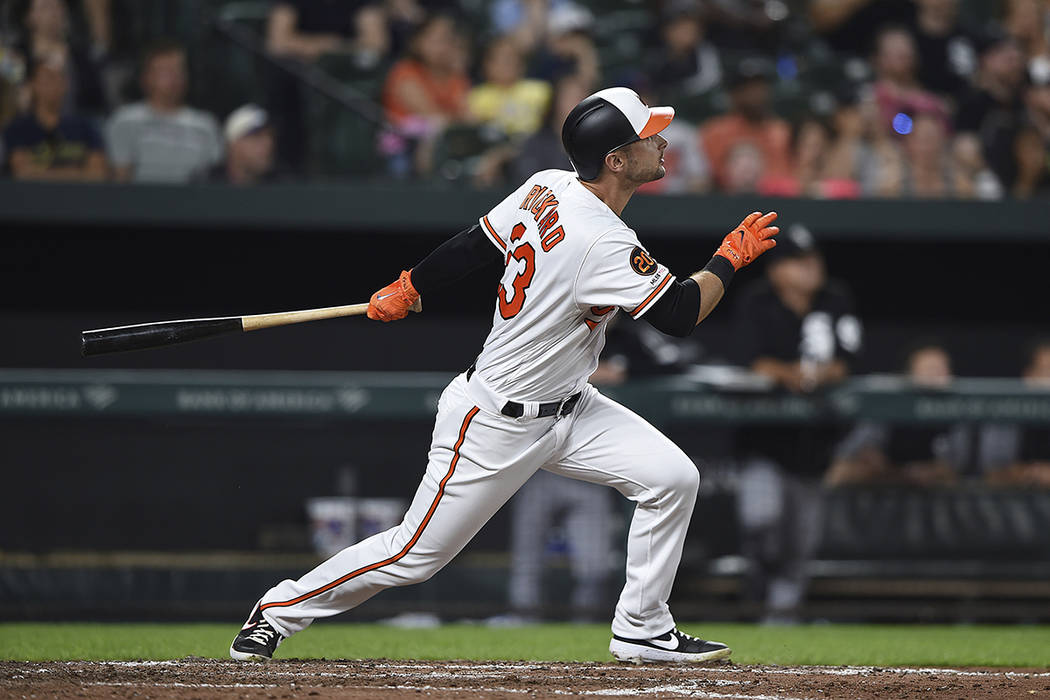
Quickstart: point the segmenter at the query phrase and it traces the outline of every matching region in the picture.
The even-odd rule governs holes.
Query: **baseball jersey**
[[[499,285],[492,327],[476,363],[477,373],[493,391],[509,399],[524,402],[546,402],[559,400],[579,391],[596,368],[609,322],[621,308],[636,319],[645,314],[671,286],[675,277],[644,250],[635,233],[606,204],[582,185],[573,171],[547,170],[536,173],[480,220],[483,231],[504,257],[506,265]]]

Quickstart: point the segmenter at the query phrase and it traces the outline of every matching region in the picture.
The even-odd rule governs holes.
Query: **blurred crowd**
[[[3,173],[17,179],[110,180],[178,183],[210,180],[243,184],[287,178],[358,176],[448,180],[484,188],[514,185],[536,169],[570,167],[559,145],[564,114],[582,97],[606,85],[630,85],[649,102],[675,105],[679,116],[668,131],[667,177],[644,188],[651,193],[719,192],[827,198],[886,197],[1023,198],[1050,194],[1050,0],[298,0],[170,3],[163,0],[15,0],[5,3],[0,22],[0,124],[3,128]],[[215,18],[241,24],[255,33],[260,56],[232,43]],[[330,79],[321,107],[310,84],[319,73]]]

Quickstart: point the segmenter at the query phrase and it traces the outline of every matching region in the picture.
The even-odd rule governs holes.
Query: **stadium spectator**
[[[524,78],[525,68],[524,60],[516,43],[507,36],[493,39],[485,49],[482,65],[483,82],[469,90],[468,101],[472,117],[483,124],[494,126],[511,138],[521,138],[536,131],[542,124],[545,108],[550,103],[551,86],[543,81]]]
[[[917,11],[914,22],[910,27],[914,36],[918,60],[917,74],[918,82],[926,89],[945,97],[957,98],[965,92],[977,68],[977,58],[974,42],[973,33],[962,26],[959,19],[959,0],[916,0]]]
[[[428,126],[428,131],[436,131],[448,124],[467,121],[470,117],[467,96],[470,88],[461,43],[455,24],[451,17],[439,14],[430,16],[421,24],[412,40],[409,55],[396,63],[388,75],[383,94],[383,103],[392,121],[406,127],[423,122]]]
[[[538,47],[531,61],[531,76],[552,83],[567,75],[574,75],[588,85],[592,92],[597,88],[601,78],[601,70],[597,48],[590,34],[595,19],[589,11],[571,2],[554,4],[547,15],[546,41]]]
[[[562,127],[571,109],[590,93],[590,87],[576,76],[566,76],[556,82],[542,127],[524,141],[513,158],[510,167],[512,180],[516,183],[522,182],[536,172],[548,169],[558,169],[573,170],[562,145],[561,136]]]
[[[719,87],[722,81],[722,67],[718,49],[705,38],[705,27],[697,0],[672,0],[665,7],[660,28],[660,33],[663,41],[656,53],[650,57],[648,72],[655,90],[670,103],[678,96],[703,94]]]
[[[426,18],[427,12],[419,0],[385,0],[383,5],[389,30],[391,43],[390,56],[399,56],[406,52],[410,40],[416,29]],[[430,1],[425,4],[433,11],[447,3]]]
[[[986,164],[978,138],[973,133],[964,133],[956,136],[951,145],[952,161],[951,177],[954,196],[966,199],[998,200],[1003,197],[1003,188],[997,177]]]
[[[915,115],[910,131],[904,141],[907,160],[907,180],[903,189],[903,194],[914,197],[931,198],[948,196],[952,194],[952,169],[948,155],[946,134],[944,124],[939,114],[921,113]]]
[[[1014,196],[1022,198],[1035,195],[1045,197],[1050,195],[1050,69],[1044,71],[1041,67],[1029,66],[1030,81],[1025,91],[1025,108],[1022,124],[1014,144],[1014,150],[1018,166],[1018,174],[1013,189]]]
[[[841,283],[828,280],[823,259],[808,229],[796,223],[778,237],[778,245],[767,254],[766,277],[742,292],[735,314],[739,361],[777,387],[793,392],[811,392],[843,380],[849,373],[850,366],[861,347],[861,325],[853,309],[852,296]],[[795,621],[807,588],[806,565],[819,544],[821,515],[818,479],[830,462],[831,449],[837,440],[837,429],[827,426],[808,425],[784,427],[754,427],[738,434],[740,467],[737,507],[741,533],[741,549],[749,564],[746,586],[746,597],[764,604],[767,621]]]
[[[523,54],[529,54],[537,48],[545,37],[550,11],[554,6],[570,4],[567,0],[496,0],[488,3],[490,31],[493,35],[507,36],[513,40]]]
[[[90,121],[74,113],[62,112],[68,87],[65,56],[56,53],[32,60],[29,78],[31,94],[31,109],[13,121],[3,133],[3,142],[9,171],[15,179],[38,180],[100,181],[108,177],[102,137]]]
[[[823,173],[833,134],[828,124],[821,119],[811,116],[803,119],[794,126],[792,133],[792,150],[794,166],[793,178],[796,184],[796,189],[793,195],[822,196]]]
[[[841,183],[848,188],[852,182],[858,183],[861,195],[868,197],[899,197],[907,194],[908,172],[905,154],[899,139],[895,133],[880,126],[880,115],[871,85],[858,89],[850,88],[841,90],[833,119],[836,135],[827,157],[824,175],[830,183]]]
[[[11,44],[6,42],[0,36],[0,129],[4,126],[23,108],[28,106],[19,102],[28,102],[28,96],[21,93],[22,87],[26,80],[26,64],[24,58]]]
[[[892,24],[906,24],[911,22],[915,15],[914,0],[808,0],[808,14],[813,30],[824,38],[835,51],[843,55],[867,55],[872,48],[872,30]]]
[[[1017,40],[1027,60],[1029,71],[1050,72],[1050,12],[1050,8],[1044,0],[1006,0],[1003,23],[1005,31]]]
[[[874,96],[879,110],[879,128],[901,134],[909,134],[909,123],[919,114],[941,118],[947,126],[948,112],[942,100],[935,95],[921,88],[917,78],[918,58],[914,37],[904,27],[891,27],[881,30],[876,38],[876,48],[873,61],[875,68]]]
[[[829,177],[828,173],[835,136],[832,127],[828,121],[813,115],[806,115],[792,127],[791,149],[793,160],[793,171],[790,176],[781,178],[766,178],[761,189],[762,194],[780,196],[802,196],[822,198],[851,198],[859,195],[859,182],[849,177]]]
[[[142,61],[142,87],[145,100],[117,109],[107,124],[107,144],[117,180],[125,181],[183,183],[206,177],[208,172],[222,158],[222,144],[216,119],[209,113],[188,107],[184,103],[187,87],[186,53],[181,44],[166,40],[156,43],[147,50]]]
[[[855,428],[836,449],[835,458],[825,477],[825,484],[834,487],[859,484],[890,483],[928,486],[954,482],[965,469],[970,458],[970,427],[963,424],[945,425],[888,425],[863,422]],[[915,391],[936,391],[946,388],[953,380],[952,365],[949,353],[941,344],[934,341],[919,342],[908,354],[905,365],[906,375]]]
[[[994,32],[981,37],[979,69],[974,87],[960,102],[955,119],[956,132],[973,134],[980,141],[984,158],[1006,189],[1013,189],[1018,175],[1018,165],[1015,154],[1014,145],[1022,121],[1023,105],[1021,94],[1024,77],[1024,58],[1016,41],[1007,35]]]
[[[236,185],[252,185],[271,181],[276,178],[275,163],[275,141],[274,132],[268,113],[257,105],[249,104],[236,109],[227,117],[224,127],[224,135],[226,143],[226,161],[224,165],[217,167],[213,175],[214,179]]]
[[[113,16],[111,0],[83,0],[83,8],[90,37],[90,54],[97,60],[104,60],[111,50],[113,43]]]
[[[756,167],[761,169],[760,177],[790,177],[790,126],[770,111],[772,68],[763,57],[751,56],[740,61],[730,76],[729,83],[731,106],[729,113],[707,120],[700,129],[703,146],[712,171],[714,181],[721,190],[748,191],[740,186],[742,181],[754,179],[736,177],[737,170],[746,170],[749,175]],[[741,161],[746,161],[747,167],[738,166]],[[756,162],[755,153],[761,157]]]
[[[763,154],[756,144],[749,141],[742,141],[732,146],[726,157],[725,174],[721,188],[722,193],[743,195],[758,193],[760,184],[763,180],[765,168],[765,159]]]
[[[104,114],[108,107],[98,66],[87,48],[71,34],[68,8],[63,0],[32,0],[27,4],[22,21],[23,34],[17,47],[27,63],[54,55],[62,57],[65,61],[69,89],[66,94],[64,109],[94,115]]]
[[[826,157],[823,171],[824,177],[834,181],[860,182],[862,170],[869,149],[866,142],[872,126],[865,117],[865,113],[872,113],[871,109],[865,110],[862,106],[862,95],[850,84],[838,90],[833,97],[835,104],[831,118],[833,137]]]
[[[387,54],[390,47],[390,35],[383,8],[373,2],[354,0],[335,2],[328,0],[292,0],[278,2],[271,8],[267,28],[267,49],[275,55],[294,58],[304,62],[313,62],[322,54],[339,52],[354,53],[363,67],[377,65]]]
[[[467,74],[467,58],[464,40],[459,34],[453,19],[449,15],[436,14],[430,16],[419,26],[410,43],[409,54],[394,65],[386,78],[382,98],[388,117],[410,140],[400,137],[390,140],[385,149],[390,158],[389,166],[392,173],[404,177],[412,172],[430,173],[435,140],[448,125],[468,122],[470,118],[468,99],[470,84]]]

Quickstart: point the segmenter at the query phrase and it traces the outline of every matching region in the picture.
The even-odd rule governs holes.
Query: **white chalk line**
[[[284,686],[277,684],[237,683],[223,684],[203,683],[187,683],[177,682],[163,683],[149,682],[147,683],[106,681],[104,682],[92,682],[84,683],[85,686],[104,687],[128,687],[143,688],[147,687],[160,688],[218,689],[261,688],[275,688]]]
[[[668,685],[644,689],[625,689],[591,690],[581,691],[586,695],[609,696],[623,697],[627,696],[634,697],[642,695],[669,694],[674,694],[697,698],[709,698],[713,700],[806,700],[798,697],[776,695],[760,694],[753,695],[707,691],[688,686],[676,685]],[[579,694],[566,692],[566,694]]]
[[[673,694],[694,698],[717,700],[806,700],[788,696],[762,694],[756,695],[711,692],[684,685],[668,685],[642,689],[605,689],[584,691],[588,695],[611,697],[636,697],[640,695]],[[443,692],[533,694],[537,689],[520,689],[495,686],[482,688],[474,688],[454,686],[418,685],[402,685],[379,686],[336,686],[335,689],[436,691]],[[278,684],[233,683],[229,684],[172,682],[170,683],[150,683],[147,687],[193,689],[244,689],[248,688],[269,689],[284,687]],[[131,687],[142,688],[146,684],[129,682],[91,682],[84,685],[98,687]],[[579,695],[581,692],[554,689],[542,691],[558,695]]]
[[[713,673],[788,675],[833,675],[842,676],[865,675],[873,673],[888,673],[930,675],[950,675],[966,677],[978,677],[1035,678],[1050,677],[1050,672],[988,671],[924,667],[826,666],[774,667],[701,666],[678,665],[672,667],[678,670],[708,674]],[[505,664],[441,664],[444,669],[516,671],[535,670],[550,670],[563,664],[516,664],[509,662]],[[434,662],[404,663],[369,663],[370,668],[375,670],[398,669],[420,670],[421,668],[434,667]],[[621,671],[649,672],[653,667],[642,665],[606,666]],[[673,666],[658,666],[654,668],[668,668]],[[571,674],[578,677],[578,671]]]

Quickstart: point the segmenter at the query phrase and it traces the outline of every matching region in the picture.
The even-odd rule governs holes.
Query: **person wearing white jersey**
[[[681,281],[649,255],[620,215],[637,186],[664,176],[662,153],[668,142],[658,134],[675,115],[671,107],[648,108],[632,89],[608,88],[586,98],[567,116],[561,139],[576,172],[548,170],[536,173],[474,225],[452,238],[371,298],[368,317],[386,322],[403,318],[421,295],[492,263],[503,266],[491,331],[475,364],[450,383],[440,397],[427,470],[401,525],[346,548],[299,579],[281,581],[262,596],[230,648],[233,659],[268,660],[283,639],[306,628],[313,620],[349,611],[385,588],[425,581],[447,564],[537,469],[614,488],[637,504],[628,535],[626,582],[614,611],[610,652],[621,661],[712,661],[730,656],[729,647],[679,632],[667,605],[700,481],[697,468],[678,447],[642,418],[598,392],[586,380],[596,368],[609,321],[622,310],[672,335],[685,336],[716,307],[734,272],[774,245],[776,213],[752,213],[727,237],[704,269]]]

